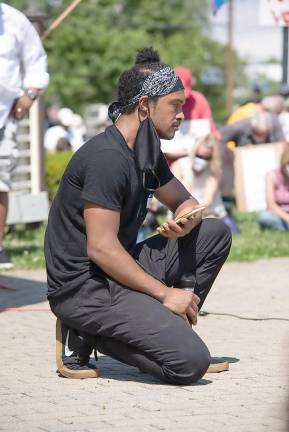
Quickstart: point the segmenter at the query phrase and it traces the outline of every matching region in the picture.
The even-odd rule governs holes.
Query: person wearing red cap
[[[175,67],[175,71],[181,80],[184,86],[185,96],[186,100],[183,106],[183,112],[186,120],[208,119],[210,123],[211,132],[217,139],[220,138],[220,135],[216,125],[213,119],[211,109],[209,103],[203,94],[199,92],[192,89],[193,83],[193,76],[191,72],[188,68],[182,67]]]

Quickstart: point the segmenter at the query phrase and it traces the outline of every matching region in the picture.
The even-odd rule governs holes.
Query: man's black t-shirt
[[[93,277],[102,280],[105,276],[101,269],[87,257],[87,244],[85,224],[83,215],[84,201],[89,201],[102,207],[120,212],[120,224],[118,238],[125,249],[132,255],[135,246],[138,231],[146,215],[149,193],[143,186],[142,174],[137,167],[134,156],[134,152],[129,148],[119,130],[114,125],[107,128],[105,132],[94,137],[78,150],[68,165],[62,179],[56,196],[51,206],[45,238],[45,253],[48,281],[48,298],[51,299],[70,292],[80,289],[87,279]],[[171,180],[173,176],[162,153],[161,154],[156,172],[162,186]]]

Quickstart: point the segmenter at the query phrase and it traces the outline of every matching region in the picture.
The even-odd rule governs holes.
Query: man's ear
[[[139,108],[138,106],[139,111],[139,115],[142,119],[143,120],[148,117],[150,116],[149,101],[149,97],[147,96],[142,96],[139,100]]]

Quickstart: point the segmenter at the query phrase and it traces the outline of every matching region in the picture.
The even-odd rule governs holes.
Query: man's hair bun
[[[138,53],[136,57],[135,64],[145,64],[160,63],[160,57],[158,52],[151,47],[145,47],[138,51]]]

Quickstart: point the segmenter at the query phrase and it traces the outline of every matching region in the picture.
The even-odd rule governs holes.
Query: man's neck
[[[140,124],[139,120],[137,116],[134,112],[130,114],[125,114],[121,115],[115,124],[115,125],[118,129],[124,138],[128,146],[132,149],[134,148],[136,138],[137,134]]]

